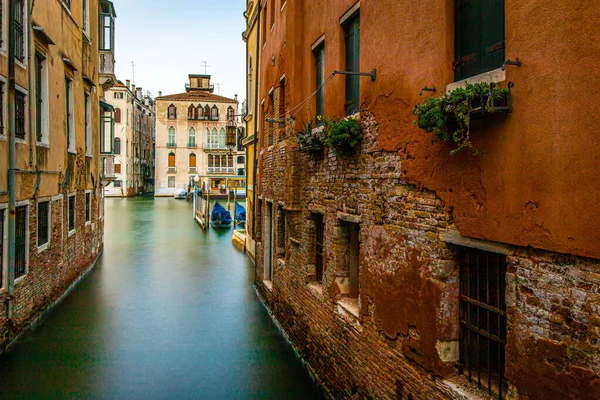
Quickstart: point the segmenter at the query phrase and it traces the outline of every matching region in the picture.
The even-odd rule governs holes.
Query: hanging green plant
[[[353,118],[332,119],[321,117],[318,119],[324,123],[325,141],[330,148],[336,153],[340,151],[352,149],[362,143],[363,137],[360,126],[357,119]]]
[[[313,129],[313,120],[308,123],[304,122],[303,121],[304,129],[298,132],[296,136],[296,141],[299,145],[301,151],[315,151],[320,150],[323,148],[325,141],[325,135],[322,129]]]
[[[470,137],[470,127],[472,119],[511,111],[510,89],[501,89],[499,85],[484,83],[468,84],[463,88],[458,88],[447,94],[437,97],[430,97],[421,103],[416,105],[413,111],[418,117],[416,122],[419,128],[434,134],[438,139],[445,142],[452,141],[456,143],[457,147],[451,151],[452,156],[464,148],[471,148],[476,155],[480,153],[473,147]]]

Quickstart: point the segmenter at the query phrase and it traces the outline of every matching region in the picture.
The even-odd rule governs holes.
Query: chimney
[[[130,86],[130,82],[131,84],[130,80],[126,80],[126,86],[129,90]]]
[[[162,91],[159,91],[158,93],[158,97],[161,97],[162,95]]]
[[[237,101],[238,100],[238,96],[236,93],[234,96],[234,100]]]
[[[137,87],[136,90],[136,97],[139,99],[143,98],[142,97],[142,87]]]
[[[133,83],[131,86],[131,91],[135,94],[136,87]]]

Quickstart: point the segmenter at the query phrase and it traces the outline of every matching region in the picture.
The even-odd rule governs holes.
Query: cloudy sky
[[[212,81],[215,85],[215,92],[228,97],[238,94],[240,103],[245,99],[245,44],[240,37],[245,28],[243,14],[246,4],[246,0],[113,0],[117,14],[115,39],[116,43],[116,73],[119,80],[133,79],[132,60],[135,64],[135,84],[151,91],[155,97],[160,89],[164,95],[184,92],[188,73],[205,73],[203,61],[208,63],[207,73],[212,75]]]

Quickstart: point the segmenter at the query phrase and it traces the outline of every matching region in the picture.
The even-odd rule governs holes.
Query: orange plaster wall
[[[463,235],[500,242],[592,257],[600,259],[600,144],[596,137],[600,122],[596,95],[600,82],[600,13],[595,0],[549,2],[506,0],[506,57],[523,61],[522,67],[507,67],[505,84],[513,81],[513,112],[508,116],[474,123],[472,127],[473,144],[485,155],[478,157],[465,150],[455,156],[450,156],[451,144],[434,143],[432,135],[418,129],[412,122],[417,118],[412,114],[413,106],[431,94],[426,92],[419,97],[421,87],[434,85],[440,94],[453,79],[453,4],[443,0],[424,0],[417,2],[390,0],[361,0],[361,71],[377,70],[377,81],[372,83],[368,77],[361,80],[361,100],[363,109],[373,112],[379,124],[380,149],[400,152],[404,158],[402,173],[407,182],[435,191],[445,202],[447,209],[453,212],[455,224]],[[262,54],[263,70],[261,91],[268,108],[268,91],[286,72],[288,109],[297,105],[315,90],[314,61],[310,48],[313,42],[325,33],[325,75],[344,66],[344,36],[338,20],[355,2],[351,0],[288,0],[283,13],[276,9],[276,18],[283,18],[269,35]],[[325,88],[327,116],[343,116],[344,78],[337,75]],[[314,116],[315,102],[313,98],[296,116],[296,129]],[[285,20],[286,13],[295,16],[293,20]],[[271,64],[271,56],[276,56],[276,67]]]

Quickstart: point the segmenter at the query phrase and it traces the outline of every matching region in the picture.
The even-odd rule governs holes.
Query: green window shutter
[[[316,115],[320,116],[324,115],[324,88],[320,87],[324,84],[324,46],[321,46],[315,50],[315,58],[316,80],[316,87],[317,91],[316,100]]]
[[[347,23],[346,30],[346,71],[360,72],[360,20],[359,16],[357,16]],[[345,107],[346,115],[351,115],[359,111],[360,83],[360,77],[356,76],[346,75],[346,102]]]
[[[481,22],[482,26],[481,33],[481,73],[490,71],[501,67],[505,59],[505,19],[504,0],[481,0]]]
[[[455,58],[454,62],[455,80],[462,80],[500,67],[504,61],[504,0],[455,0]]]
[[[42,138],[42,60],[40,56],[36,54],[35,59],[35,86],[36,94],[35,92],[36,104],[36,140],[41,142]]]

